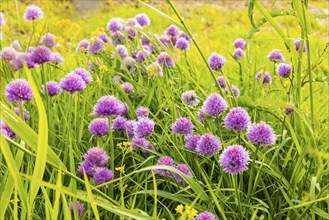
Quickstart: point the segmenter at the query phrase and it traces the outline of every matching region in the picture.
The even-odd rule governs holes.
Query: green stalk
[[[304,31],[306,40],[307,56],[307,63],[308,61],[307,70],[309,78],[309,89],[310,99],[311,117],[311,124],[313,131],[314,129],[314,104],[313,95],[313,91],[312,80],[313,82],[312,76],[311,55],[310,46],[308,29],[307,26],[306,22],[307,18],[306,17],[304,5],[302,12],[303,10],[303,17],[305,29]],[[300,51],[303,52],[303,49],[304,45],[301,45],[300,47]]]
[[[243,219],[243,216],[241,207],[240,192],[238,184],[237,176],[238,174],[234,175],[232,175],[233,187],[234,185],[237,201],[238,203],[238,207],[239,217],[240,215],[239,219]]]
[[[112,119],[110,118],[108,118],[109,133],[110,141],[110,168],[114,173],[114,145],[112,131]],[[114,185],[110,184],[109,189],[109,195],[112,199],[113,197],[113,186]]]
[[[186,31],[191,38],[197,49],[207,67],[211,75],[217,86],[218,89],[219,87],[219,90],[222,96],[224,96],[224,94],[217,80],[213,71],[209,65],[207,60],[202,51],[199,45],[193,36],[191,32],[186,25],[182,17],[179,13],[175,6],[174,5],[172,1],[173,0],[167,0],[171,7],[174,11],[179,20],[184,27]]]
[[[248,203],[250,199],[252,190],[253,182],[253,175],[255,167],[255,163],[257,155],[259,148],[260,145],[258,145],[257,144],[256,149],[252,162],[250,166],[251,167],[249,179],[248,184],[248,189],[246,202],[248,205]]]

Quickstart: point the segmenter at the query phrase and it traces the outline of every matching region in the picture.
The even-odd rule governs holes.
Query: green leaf
[[[47,158],[48,142],[48,125],[46,112],[36,85],[29,69],[24,65],[24,70],[26,74],[31,87],[37,107],[39,116],[38,121],[39,122],[38,127],[38,143],[36,151],[37,152],[36,156],[36,160],[34,168],[33,175],[30,185],[29,194],[29,200],[30,204],[32,204],[37,194],[41,184],[43,177],[46,165]]]

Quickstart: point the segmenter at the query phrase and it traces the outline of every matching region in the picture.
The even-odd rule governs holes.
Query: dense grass
[[[0,218],[41,219],[70,219],[69,202],[83,202],[86,210],[79,219],[188,219],[188,213],[180,214],[174,210],[179,204],[188,205],[199,212],[210,211],[220,219],[329,219],[329,184],[328,93],[328,41],[327,23],[316,19],[329,17],[311,9],[314,5],[297,1],[289,2],[278,2],[272,7],[263,8],[262,1],[254,0],[248,8],[242,7],[237,9],[205,6],[176,7],[166,4],[158,7],[162,14],[150,7],[141,3],[136,7],[111,3],[103,6],[99,12],[93,12],[85,16],[78,16],[73,8],[67,3],[55,3],[39,4],[45,13],[45,18],[36,22],[36,27],[33,32],[32,23],[21,19],[26,5],[19,2],[17,12],[14,1],[5,1],[1,6],[8,24],[3,28],[4,34],[0,50],[8,46],[17,38],[25,51],[31,38],[31,45],[37,46],[41,36],[49,31],[55,34],[61,46],[55,49],[63,55],[65,62],[59,65],[46,64],[37,68],[14,71],[1,59],[1,118],[20,137],[14,141],[1,135],[0,174]],[[156,60],[157,54],[153,54],[150,61],[139,63],[133,76],[126,68],[122,69],[123,59],[111,57],[116,48],[108,43],[104,51],[96,56],[74,52],[78,42],[84,38],[89,39],[98,34],[97,27],[105,27],[111,17],[129,18],[143,12],[147,13],[151,19],[151,26],[141,31],[151,36],[155,33],[161,34],[173,21],[186,33],[190,32],[195,40],[191,45],[191,50],[184,53],[176,49],[164,49],[175,59],[175,68],[164,68],[162,77],[149,77],[144,67]],[[137,119],[135,112],[140,105],[150,108],[150,116],[156,123],[155,130],[149,139],[156,149],[149,154],[133,151],[123,143],[132,141],[116,130],[102,138],[92,136],[88,130],[89,122],[94,119],[93,108],[99,98],[108,94],[113,95],[129,106],[128,119]],[[205,123],[198,122],[197,112],[208,95],[215,92],[224,96],[230,108],[241,106],[247,110],[253,122],[266,121],[275,131],[278,139],[274,145],[263,147],[250,144],[245,131],[239,133],[223,129],[223,119],[228,111],[214,121],[209,117]],[[213,157],[207,157],[186,149],[184,138],[172,133],[171,126],[181,116],[191,118],[197,134],[212,133],[221,139],[223,147]],[[52,80],[59,81],[68,73],[78,67],[86,68],[90,59],[96,64],[92,72],[93,82],[83,91],[71,96],[68,92],[52,97],[47,96],[41,88],[44,81]],[[115,173],[115,178],[106,184],[96,185],[91,178],[78,174],[77,168],[87,150],[94,146],[102,147],[111,158],[107,166]],[[31,118],[26,123],[12,112],[16,104],[7,102],[3,92],[6,84],[17,78],[28,79],[34,94],[33,101],[23,103]],[[251,161],[248,170],[237,175],[226,174],[218,162],[220,153],[228,146],[239,143],[250,151]],[[293,65],[293,75],[288,79],[278,78],[274,64],[265,58],[272,49],[279,49],[283,52],[287,62]],[[158,157],[170,155],[177,164],[185,163],[194,175],[190,178],[171,167],[156,167]],[[211,52],[217,52],[226,57],[227,62],[221,72],[211,71],[202,57],[208,58]],[[229,84],[239,86],[241,93],[238,98],[215,87],[213,77],[224,76]],[[234,49],[233,42],[238,37],[244,37],[249,45],[246,50],[247,56],[240,61],[236,61],[231,55]],[[181,101],[181,94],[187,90],[194,90],[200,98],[200,104],[196,107],[189,107]],[[272,74],[273,83],[265,87],[255,81],[255,74],[263,68]],[[182,176],[188,184],[180,184],[172,177],[162,177],[154,173],[155,168],[167,169]],[[134,86],[133,94],[126,94],[112,78],[117,75]],[[296,51],[293,42],[296,38],[304,38],[308,48],[306,53]],[[284,115],[284,109],[289,101],[296,103],[294,115]],[[136,39],[125,44],[129,50],[141,46]],[[154,36],[150,42],[156,44],[160,43]],[[60,19],[70,20],[59,24]]]

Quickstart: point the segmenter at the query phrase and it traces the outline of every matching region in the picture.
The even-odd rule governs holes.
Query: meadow
[[[328,83],[329,65],[328,6],[326,1],[231,1],[221,4],[201,4],[167,0],[160,4],[151,1],[127,3],[100,0],[98,10],[81,12],[68,1],[17,1],[3,0],[0,9],[0,144],[0,219],[165,219],[194,220],[237,219],[329,219],[329,90]]]

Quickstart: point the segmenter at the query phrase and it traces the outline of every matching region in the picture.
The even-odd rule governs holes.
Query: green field
[[[209,4],[190,1],[139,2],[97,1],[93,10],[84,10],[66,1],[17,1],[3,0],[0,7],[1,38],[0,43],[0,139],[0,219],[197,219],[329,219],[329,66],[328,3],[324,1],[228,1]],[[240,58],[233,57],[234,41],[242,37],[246,43]],[[32,4],[38,5],[44,14],[32,19],[26,7]],[[189,41],[177,34],[172,37],[166,29],[173,24],[191,40]],[[275,49],[281,51],[284,59],[271,60],[266,57]],[[226,62],[215,68],[221,61],[209,61],[213,52],[225,57]],[[50,87],[43,85],[54,80],[60,94],[52,96]],[[190,90],[194,91],[193,104],[189,104],[181,95]],[[144,12],[150,19],[150,24],[137,16],[133,24],[127,23],[129,19]],[[237,117],[235,123],[244,128],[229,128],[229,117]],[[148,108],[149,116],[139,116],[140,106]],[[80,41],[86,39],[90,45],[85,49],[78,49]],[[284,65],[292,67],[284,77],[279,70]],[[238,106],[244,109],[248,118],[241,113],[231,116]],[[295,42],[300,39],[306,50],[296,50]],[[170,157],[176,165],[159,162],[166,156]],[[64,63],[54,61],[55,51],[62,56]],[[44,36],[49,32],[55,37],[45,44]],[[189,145],[191,135],[198,139],[192,149]],[[256,74],[265,72],[271,76],[270,83],[264,74],[257,79]],[[179,40],[190,47],[186,51],[180,47]],[[221,87],[218,77],[223,77],[226,85]],[[76,68],[84,68],[84,75],[79,75]],[[213,218],[202,217],[205,212],[210,212]],[[256,129],[262,122],[266,123],[265,128]],[[124,55],[117,45],[127,50]],[[105,33],[108,40],[100,39]],[[18,84],[19,79],[25,79],[24,83]],[[23,111],[30,116],[25,120]],[[243,148],[248,155],[241,155]],[[200,113],[205,119],[200,121]],[[124,20],[111,20],[118,17]]]

